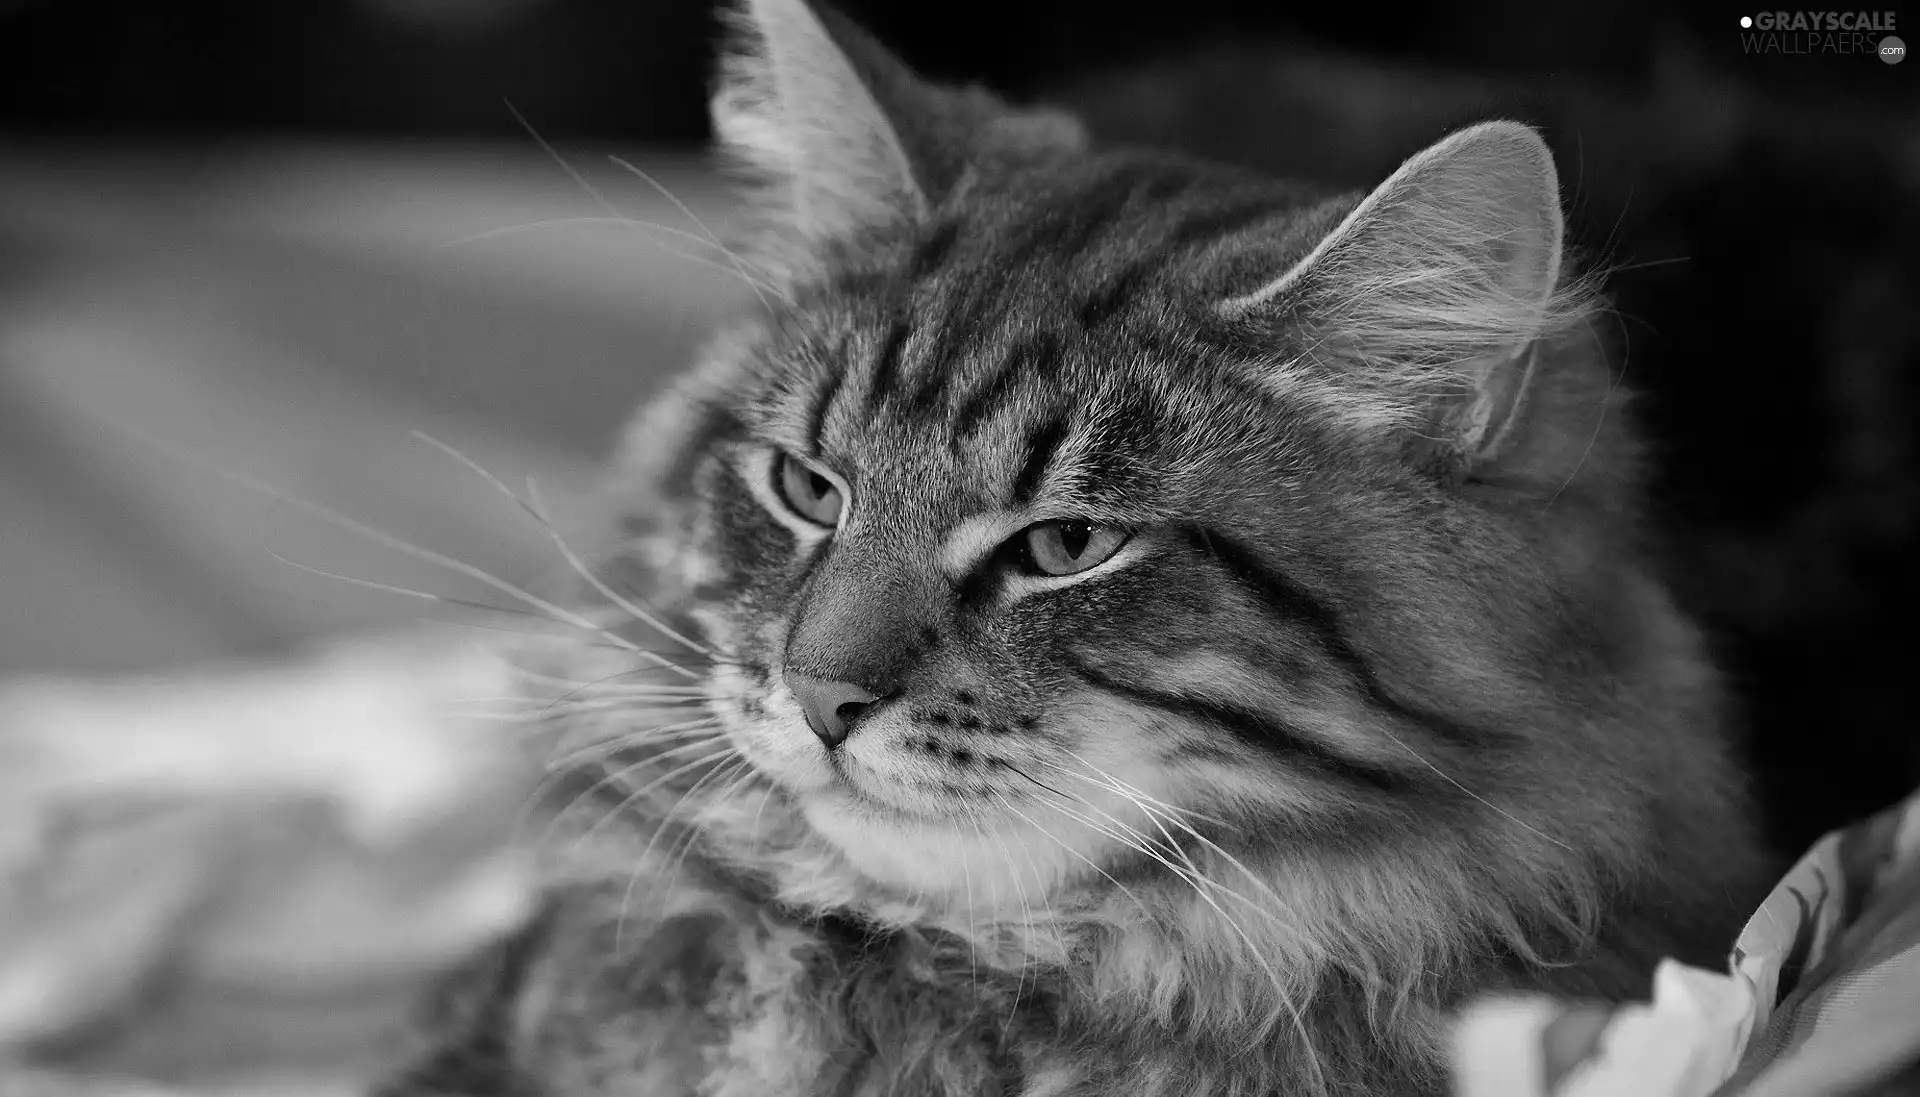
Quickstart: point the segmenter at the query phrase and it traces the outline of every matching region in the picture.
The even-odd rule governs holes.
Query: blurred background
[[[434,603],[314,575],[308,568],[454,597],[499,598],[482,586],[322,521],[294,499],[317,504],[516,581],[555,566],[544,531],[475,475],[410,432],[426,431],[520,486],[530,476],[563,525],[630,409],[659,386],[746,293],[697,238],[729,222],[729,200],[702,157],[714,14],[705,0],[304,0],[298,3],[0,0],[0,672],[152,670],[210,658],[286,651],[319,636],[436,615]],[[983,0],[947,7],[851,0],[841,5],[925,73],[1076,107],[1102,137],[1169,143],[1263,167],[1365,186],[1453,124],[1504,113],[1543,125],[1560,158],[1578,244],[1618,271],[1612,338],[1656,444],[1658,502],[1679,589],[1709,624],[1733,674],[1779,841],[1791,848],[1920,784],[1920,743],[1912,701],[1920,531],[1920,62],[1886,65],[1871,52],[1765,51],[1731,6],[1633,3],[1556,8],[1498,0],[1372,8],[1209,2],[1127,5],[1087,0]],[[1918,10],[1893,13],[1897,31],[1920,40]]]

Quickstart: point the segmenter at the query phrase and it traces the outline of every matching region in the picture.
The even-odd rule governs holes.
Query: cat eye
[[[1030,564],[1033,570],[1049,576],[1065,576],[1089,570],[1111,558],[1128,539],[1127,531],[1078,521],[1049,521],[1030,526],[1015,538],[1024,562]]]
[[[803,519],[829,528],[837,526],[844,503],[841,491],[833,480],[791,455],[783,453],[778,457],[775,476],[777,491],[783,502]]]

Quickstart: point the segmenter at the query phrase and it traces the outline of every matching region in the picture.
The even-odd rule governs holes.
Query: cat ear
[[[970,164],[985,156],[1023,159],[1081,148],[1087,138],[1075,119],[1053,111],[1016,111],[982,90],[949,90],[925,83],[858,27],[834,11],[799,0],[740,0],[728,13],[730,34],[711,107],[716,135],[759,186],[749,199],[765,233],[753,246],[777,275],[803,265],[824,245],[923,221],[928,210],[958,184]]]
[[[1527,403],[1540,342],[1582,315],[1586,302],[1578,287],[1560,284],[1564,225],[1552,153],[1534,129],[1516,122],[1494,121],[1456,132],[1409,159],[1282,275],[1218,306],[1229,319],[1279,320],[1304,333],[1311,358],[1333,359],[1343,382],[1358,382],[1360,397],[1342,399],[1345,412],[1371,425],[1411,426],[1424,434],[1439,426],[1436,443],[1469,460],[1492,458],[1509,439]]]

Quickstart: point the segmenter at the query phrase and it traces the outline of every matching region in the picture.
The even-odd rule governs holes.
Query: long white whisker
[[[1571,853],[1576,852],[1573,847],[1536,828],[1468,787],[1439,768],[1401,739],[1383,728],[1382,733],[1421,764],[1465,794],[1521,828]]]
[[[717,719],[709,717],[648,729],[638,733],[616,733],[586,746],[572,748],[549,759],[546,764],[549,770],[558,771],[576,767],[582,763],[606,758],[632,748],[683,738],[693,733],[719,729],[721,725]]]
[[[735,753],[734,748],[728,744],[713,752],[672,769],[625,795],[617,805],[575,840],[574,846],[578,848],[596,835],[601,827],[624,814],[629,807],[643,800],[656,789],[685,773],[706,766],[714,765]],[[686,752],[711,746],[715,743],[724,741],[724,736],[716,735],[709,739],[700,739],[662,752],[635,766],[626,767],[618,772],[623,775],[652,762]]]
[[[486,230],[443,242],[441,248],[455,248],[528,231],[582,224],[616,224],[645,233],[663,233],[685,239],[701,247],[725,251],[694,233],[624,215],[576,216],[544,219]],[[648,240],[652,247],[676,259],[742,278],[757,294],[762,288],[771,289],[769,284],[751,279],[736,265],[724,264],[706,256],[678,249],[655,240]]]
[[[1011,848],[1003,833],[996,831],[994,837],[1002,852],[1004,860],[1012,874],[1012,881],[1022,913],[1022,932],[1028,934],[1036,933],[1036,918],[1025,888],[1020,879],[1019,868],[1014,862]],[[1002,1042],[1007,1040],[1018,1014],[1030,964],[1023,962],[1016,972],[1016,986],[1008,1016],[1002,1030]],[[1035,866],[1036,885],[1044,889],[1044,885]],[[1029,865],[1034,865],[1029,850],[1027,858]],[[1035,971],[1034,976],[1037,990],[1039,973]],[[1019,951],[1024,955],[1027,951],[1023,946]]]
[[[772,284],[765,271],[755,268],[755,276],[747,272],[750,266],[734,251],[723,244],[716,233],[668,188],[652,176],[619,156],[610,156],[609,161],[628,171],[656,190],[684,216],[705,234],[710,244],[730,260],[743,279],[758,292],[763,288],[780,298],[790,307],[793,303],[792,298]],[[761,300],[762,306],[771,309],[763,295]]]
[[[623,689],[676,688],[698,689],[703,687],[690,686],[682,687],[655,687],[652,683],[640,682],[632,686],[616,686],[609,683],[666,668],[655,666],[630,668],[587,680],[566,678],[540,672],[524,666],[513,665],[509,671],[529,682],[577,691],[582,691],[590,688],[616,696]]]
[[[124,423],[103,418],[108,426],[167,455],[172,459],[205,471],[286,505],[293,506],[387,548],[475,579],[549,615],[555,620],[606,638],[621,648],[656,659],[660,658],[580,617],[468,563],[406,542],[316,503],[287,494],[255,478],[220,465]],[[395,591],[419,598],[420,592]]]
[[[581,188],[606,215],[624,223],[631,220],[619,210],[551,145],[510,101],[504,101],[506,108],[537,144],[574,183]],[[749,285],[758,295],[762,289],[754,280],[736,267],[733,272]],[[698,257],[681,255],[682,258],[699,260],[722,270],[726,269],[718,264]],[[767,304],[762,296],[762,304]],[[655,242],[655,247],[662,246]]]
[[[1069,749],[1068,755],[1103,778],[1097,779],[1061,766],[1050,765],[1055,771],[1095,785],[1128,799],[1141,809],[1164,835],[1170,847],[1178,848],[1178,844],[1166,830],[1164,823],[1171,823],[1202,844],[1213,853],[1226,861],[1265,893],[1278,907],[1287,908],[1288,904],[1262,879],[1236,857],[1175,814],[1180,810],[1153,798],[1130,784],[1101,769]],[[1261,908],[1236,892],[1223,888],[1223,893],[1231,895],[1271,917],[1272,913]],[[1181,850],[1182,857],[1191,865],[1193,861]]]
[[[968,933],[966,941],[970,962],[972,986],[977,995],[978,988],[978,937],[971,877],[966,851],[962,850],[959,858],[965,890],[968,921]],[[971,808],[969,804],[969,815],[971,818]]]
[[[748,764],[730,745],[726,757],[702,775],[677,798],[673,806],[655,827],[646,845],[637,859],[621,901],[615,929],[615,953],[620,952],[626,911],[630,908],[634,889],[640,881],[642,872],[646,871],[653,850],[661,835],[667,831],[676,815],[708,781],[722,773],[731,774],[735,766],[744,766]],[[689,828],[687,851],[698,837],[697,830]],[[680,858],[672,858],[667,872],[674,871]]]
[[[1087,865],[1135,903],[1150,922],[1156,920],[1150,909],[1136,894],[1122,884],[1106,870],[1048,829],[1018,809],[1004,793],[994,792],[1005,808],[1032,828]],[[1059,808],[1048,801],[1041,800],[1040,803]]]
[[[651,730],[644,736],[617,736],[608,741],[575,750],[562,760],[549,760],[545,772],[525,800],[512,832],[517,835],[551,790],[570,778],[581,776],[581,763],[609,758],[624,749],[641,745],[680,746],[653,754],[605,773],[553,814],[537,845],[544,846],[553,829],[576,806],[606,787],[617,784],[637,769],[646,767],[661,759],[700,744],[717,741],[718,721],[708,724],[696,721],[681,725],[671,725]]]
[[[548,532],[558,549],[573,568],[603,596],[620,609],[653,628],[667,638],[675,641],[705,657],[718,659],[718,654],[708,646],[689,637],[668,625],[656,614],[640,608],[632,599],[614,592],[605,582],[598,578],[563,540],[539,501],[538,488],[531,476],[527,481],[528,497],[526,507]]]
[[[484,230],[443,242],[438,247],[442,249],[449,249],[537,230],[584,225],[603,225],[620,224],[633,228],[666,234],[726,254],[726,248],[696,233],[667,225],[628,216],[572,216],[548,218]]]
[[[524,500],[501,480],[483,466],[456,448],[417,429],[409,432],[410,436],[439,450],[477,475],[517,507],[534,519],[570,566],[599,593],[613,604],[663,635],[684,645],[702,655],[711,657],[715,654],[703,645],[686,637],[614,591],[590,570],[566,542],[552,522],[536,503]]]
[[[540,637],[551,637],[551,629],[517,628],[506,625],[471,620],[438,618],[422,615],[415,620],[444,626],[475,629],[521,636]],[[455,599],[446,599],[450,604],[497,613],[508,616],[519,616],[542,622],[546,619],[530,613]],[[276,557],[284,563],[332,579],[355,584],[367,585],[368,581],[309,567],[283,557]],[[607,651],[626,650],[600,640],[580,638],[569,642],[583,647]],[[417,596],[421,593],[397,587],[392,592]]]
[[[1266,1023],[1271,1024],[1277,1015],[1283,1012],[1290,1016],[1293,1025],[1301,1040],[1301,1045],[1308,1055],[1308,1061],[1311,1065],[1318,1081],[1324,1084],[1324,1071],[1317,1058],[1312,1052],[1312,1042],[1307,1030],[1305,1018],[1298,1007],[1293,1001],[1278,973],[1267,960],[1263,951],[1256,946],[1250,935],[1239,921],[1228,914],[1200,883],[1204,882],[1211,888],[1236,899],[1269,918],[1274,917],[1273,912],[1265,910],[1244,896],[1225,887],[1196,869],[1195,876],[1187,878],[1195,895],[1208,904],[1222,920],[1226,922],[1240,938],[1252,959],[1268,974],[1276,993],[1276,1015],[1271,1015]],[[1069,751],[1070,756],[1098,772],[1103,772],[1091,763]],[[1191,860],[1182,852],[1182,857],[1191,865]],[[1249,871],[1242,864],[1241,871]],[[1149,812],[1150,817],[1158,818],[1153,813]],[[1121,790],[1107,786],[1117,792]],[[1115,784],[1120,783],[1116,777]]]
[[[635,771],[652,765],[664,759],[720,741],[718,734],[700,736],[695,729],[685,729],[686,734],[661,735],[663,741],[670,743],[683,738],[687,741],[603,774],[556,812],[548,830],[542,834],[540,844],[544,845],[552,825],[556,825],[578,805],[606,788],[619,784]],[[528,798],[530,805],[554,784],[581,773],[577,765],[551,764],[536,796]],[[623,797],[620,808],[633,801],[633,793]],[[617,753],[617,748],[602,753],[609,754]],[[627,745],[637,745],[637,741],[630,740]],[[640,796],[651,789],[641,789]],[[581,839],[593,833],[590,829]]]
[[[696,809],[687,828],[687,834],[677,854],[671,857],[664,875],[670,880],[670,887],[677,887],[679,871],[686,858],[697,843],[700,834],[699,823],[703,813],[706,809],[726,803],[754,781],[757,775],[750,763],[742,756],[733,765],[737,766],[737,773],[722,790],[713,796],[708,804]]]

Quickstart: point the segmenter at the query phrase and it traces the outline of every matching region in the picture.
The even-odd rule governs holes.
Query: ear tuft
[[[926,209],[901,140],[862,78],[823,20],[802,0],[745,0],[727,13],[729,36],[711,109],[717,137],[763,189],[761,213],[777,220],[792,244],[801,248],[920,218]]]
[[[1564,223],[1552,153],[1532,127],[1496,120],[1456,132],[1409,159],[1361,202],[1315,247],[1277,278],[1218,306],[1227,318],[1255,322],[1280,318],[1306,329],[1313,357],[1332,360],[1343,378],[1375,396],[1345,405],[1370,425],[1445,426],[1449,446],[1472,457],[1506,440],[1532,383],[1535,345],[1586,319],[1594,299],[1587,283],[1562,279]]]

